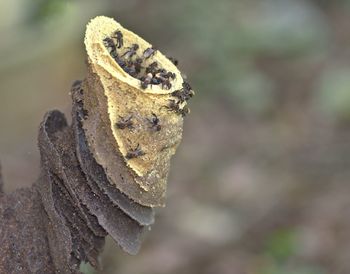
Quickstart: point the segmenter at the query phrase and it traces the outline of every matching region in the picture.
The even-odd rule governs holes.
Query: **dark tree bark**
[[[41,156],[41,172],[40,177],[31,188],[21,189],[7,195],[0,192],[0,273],[79,273],[79,266],[82,261],[89,262],[93,267],[98,267],[98,256],[103,247],[105,238],[108,234],[127,252],[135,255],[140,247],[142,234],[147,226],[153,223],[154,219],[153,209],[137,204],[119,191],[109,183],[102,167],[97,164],[89,150],[81,123],[86,116],[80,96],[83,92],[79,81],[73,85],[72,93],[73,97],[72,126],[68,125],[64,115],[58,111],[52,111],[46,114],[39,131],[39,145]],[[2,190],[2,182],[0,178],[0,190]]]

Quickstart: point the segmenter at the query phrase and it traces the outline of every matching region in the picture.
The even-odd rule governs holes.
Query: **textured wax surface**
[[[83,106],[88,114],[83,124],[89,146],[96,160],[104,169],[109,179],[122,192],[140,204],[147,206],[164,206],[166,183],[170,164],[170,160],[181,140],[183,123],[183,117],[177,113],[170,111],[168,107],[169,100],[173,99],[172,92],[181,89],[183,81],[181,74],[173,63],[159,52],[150,58],[157,61],[164,68],[175,73],[176,77],[171,89],[163,89],[157,85],[142,90],[139,80],[125,73],[110,55],[103,43],[103,39],[107,36],[118,30],[123,32],[126,45],[136,43],[141,47],[140,53],[151,45],[113,20],[105,17],[97,17],[88,24],[85,39],[85,43],[88,56],[88,76],[82,85],[84,92],[83,99]],[[113,165],[117,157],[121,157],[126,165],[130,174],[129,179],[121,180],[119,176],[115,174]],[[133,129],[119,129],[116,125],[120,118],[132,117]],[[128,160],[127,153],[138,147],[142,148],[143,155]],[[160,120],[161,130],[156,131],[151,128],[150,121],[154,115]]]

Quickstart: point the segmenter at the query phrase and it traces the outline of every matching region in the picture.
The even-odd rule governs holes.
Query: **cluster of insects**
[[[186,102],[194,96],[194,92],[192,88],[188,82],[183,82],[182,87],[181,89],[173,91],[171,95],[176,98],[167,100],[169,101],[168,105],[164,107],[170,111],[174,112],[184,117],[190,112],[188,107],[185,104],[182,108],[181,105],[182,103]]]
[[[118,121],[115,125],[117,128],[122,130],[126,129],[133,130],[134,128],[133,115],[130,115],[125,117],[119,116],[119,120]],[[153,131],[160,131],[162,127],[161,126],[160,120],[156,114],[152,112],[150,117],[145,119],[149,124],[149,129]],[[128,160],[139,157],[145,155],[144,151],[141,148],[139,144],[138,144],[136,148],[128,151],[126,157]]]
[[[128,160],[131,159],[139,157],[145,155],[145,154],[141,148],[139,144],[138,144],[136,148],[129,151],[127,153],[126,157]]]
[[[132,118],[133,116],[131,115],[127,117],[123,117],[119,116],[120,120],[116,123],[116,127],[120,129],[124,129],[129,128],[127,129],[132,129],[134,128]]]
[[[147,66],[143,66],[144,61],[152,57],[157,53],[157,49],[151,47],[146,49],[140,54],[137,52],[141,49],[138,44],[132,44],[129,48],[128,46],[123,54],[117,52],[124,47],[123,35],[121,31],[117,30],[110,37],[106,37],[103,41],[105,46],[109,52],[111,56],[118,64],[123,70],[131,76],[140,80],[141,84],[140,85],[142,89],[146,89],[148,86],[157,85],[161,86],[162,89],[170,89],[172,86],[172,80],[175,80],[176,74],[168,71],[160,66],[156,61]],[[173,58],[169,58],[175,65],[179,64],[177,60]]]
[[[172,81],[176,78],[176,74],[161,67],[157,60],[151,63],[147,62],[147,67],[143,64],[157,53],[157,49],[153,47],[147,48],[141,53],[139,44],[133,44],[125,49],[127,51],[120,52],[124,45],[123,35],[121,31],[117,30],[110,37],[106,37],[103,41],[104,44],[111,56],[124,71],[133,77],[140,80],[140,87],[145,90],[148,86],[157,85],[164,89],[171,89],[172,85]],[[169,99],[167,105],[162,107],[183,117],[189,113],[189,109],[185,103],[195,95],[189,83],[183,82],[181,89],[173,91],[171,95],[174,99]],[[120,116],[115,125],[119,130],[134,130],[134,115],[129,115],[124,117]],[[157,115],[152,112],[152,114],[144,120],[149,124],[149,130],[156,132],[161,131],[162,127],[161,122]],[[139,144],[134,148],[130,149],[125,156],[127,160],[134,159],[146,155]],[[176,67],[179,61],[171,57],[167,57]]]

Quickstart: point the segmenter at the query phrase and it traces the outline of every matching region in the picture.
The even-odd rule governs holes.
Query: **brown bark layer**
[[[0,273],[79,273],[79,266],[81,262],[89,262],[93,267],[98,267],[98,255],[102,250],[105,238],[108,234],[120,245],[122,249],[131,254],[136,254],[140,246],[142,237],[146,227],[153,223],[154,219],[153,209],[137,204],[122,193],[109,182],[103,168],[97,164],[88,146],[82,126],[82,121],[88,117],[81,102],[81,96],[84,92],[81,87],[81,82],[77,81],[72,87],[73,105],[72,117],[73,123],[69,126],[64,115],[58,111],[51,111],[46,114],[40,128],[38,141],[41,157],[41,175],[31,188],[21,189],[9,194],[2,194],[1,171],[0,179]]]

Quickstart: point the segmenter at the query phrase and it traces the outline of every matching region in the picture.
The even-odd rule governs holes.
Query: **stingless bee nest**
[[[85,42],[88,58],[89,75],[81,86],[85,90],[83,98],[84,108],[88,114],[88,118],[83,123],[89,145],[96,147],[93,151],[97,162],[104,166],[110,180],[121,191],[140,204],[147,206],[164,206],[166,183],[170,164],[170,160],[181,140],[182,135],[183,119],[189,112],[187,102],[194,94],[192,88],[183,78],[176,65],[176,60],[165,56],[150,44],[134,33],[126,29],[112,19],[101,16],[94,19],[88,24],[86,33]],[[117,168],[113,163],[119,159],[114,155],[120,155],[126,165],[128,171],[131,175],[129,180],[120,178],[112,171]],[[103,124],[97,125],[93,116],[98,112]],[[102,133],[102,127],[105,134],[96,134],[100,129]]]

